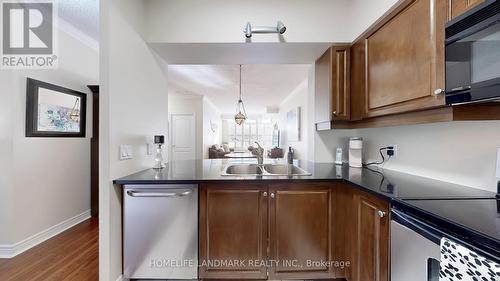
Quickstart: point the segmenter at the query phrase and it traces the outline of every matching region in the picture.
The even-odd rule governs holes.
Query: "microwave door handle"
[[[449,91],[449,93],[457,92],[466,90],[470,90],[471,88],[470,84],[469,86],[463,86],[454,88]]]
[[[165,192],[157,191],[151,192],[135,191],[131,190],[127,191],[127,194],[132,197],[171,197],[169,198],[176,197],[184,197],[189,195],[193,192],[192,191],[187,189],[185,190],[181,190],[177,192],[171,192],[173,191]]]

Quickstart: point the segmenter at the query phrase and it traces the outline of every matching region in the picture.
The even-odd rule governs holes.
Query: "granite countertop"
[[[294,164],[309,172],[311,176],[260,176],[220,175],[228,164],[249,163],[256,163],[256,159],[244,160],[212,159],[210,160],[200,160],[169,162],[163,170],[148,169],[114,180],[114,184],[122,185],[143,184],[167,184],[198,183],[216,181],[240,181],[245,180],[269,182],[298,181],[320,181],[343,180],[355,185],[361,189],[388,200],[393,198],[408,199],[443,199],[466,198],[495,198],[494,193],[459,185],[389,170],[380,171],[364,168],[352,168],[347,165],[336,165],[329,163],[317,163],[295,160]],[[269,161],[265,163],[284,163],[279,161]]]

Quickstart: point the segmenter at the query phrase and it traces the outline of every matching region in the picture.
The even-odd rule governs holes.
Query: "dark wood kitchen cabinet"
[[[423,0],[405,1],[369,31],[364,38],[366,51],[366,103],[366,116],[371,117],[429,109],[445,105],[444,95],[439,90],[444,88],[444,27],[447,17],[447,1]]]
[[[355,227],[355,240],[352,249],[352,269],[350,281],[389,281],[389,233],[390,222],[389,213],[390,215],[389,203],[375,197],[364,192],[355,192],[354,199],[355,212],[356,216]]]
[[[354,41],[350,47],[331,46],[315,63],[315,125],[317,130],[369,128],[421,124],[439,122],[486,120],[500,120],[500,104],[488,103],[477,105],[470,104],[451,107],[445,104],[444,90],[445,86],[445,64],[444,51],[445,23],[454,9],[469,9],[485,0],[401,0]],[[344,88],[342,81],[349,85]]]
[[[332,121],[341,120],[350,120],[350,46],[332,46],[316,61],[315,66],[315,124],[328,124]]]
[[[201,186],[200,201],[199,236],[199,261],[201,265],[198,276],[203,279],[267,279],[267,268],[262,264],[256,263],[252,265],[247,262],[243,265],[231,264],[224,266],[217,265],[216,262],[222,261],[226,262],[238,260],[249,261],[267,261],[268,219],[268,186],[252,184],[209,184]]]
[[[335,278],[335,272],[333,266],[325,266],[320,262],[327,262],[332,260],[334,248],[333,215],[335,184],[327,183],[291,183],[266,186],[252,183],[244,184],[225,183],[201,185],[200,200],[199,260],[201,264],[216,260],[242,260],[248,263],[244,266],[219,267],[213,266],[201,266],[199,272],[199,278],[204,279],[290,279]],[[258,261],[260,266],[249,266],[248,261]]]
[[[359,41],[354,43],[351,47],[351,58],[350,67],[351,75],[350,79],[351,83],[350,92],[351,121],[358,121],[364,119],[366,114],[365,101],[366,97],[365,92],[366,62],[365,43],[363,39]]]
[[[450,20],[464,13],[477,5],[482,3],[486,0],[449,0],[449,14]]]
[[[333,223],[334,191],[331,184],[299,183],[301,184],[271,185],[269,190],[270,194],[270,259],[281,262],[272,264],[269,270],[269,279],[273,280],[294,279],[308,279],[331,278],[335,277],[334,267],[326,263],[332,261],[334,248]]]

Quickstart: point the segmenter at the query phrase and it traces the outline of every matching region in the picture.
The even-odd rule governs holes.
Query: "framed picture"
[[[76,91],[55,85],[29,78],[27,79],[26,122],[26,137],[85,137],[86,121],[86,94],[81,92]]]
[[[300,141],[300,107],[297,107],[287,112],[287,130],[286,134],[288,141]]]

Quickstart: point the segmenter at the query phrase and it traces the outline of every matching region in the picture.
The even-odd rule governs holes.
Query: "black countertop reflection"
[[[361,189],[386,199],[396,198],[405,199],[438,199],[469,198],[495,198],[494,193],[455,184],[388,170],[380,171],[364,168],[351,168],[347,165],[336,165],[329,163],[316,163],[305,161],[294,161],[294,164],[310,172],[311,176],[224,176],[220,174],[228,164],[247,163],[256,163],[255,159],[245,160],[211,159],[213,160],[201,160],[169,162],[165,168],[160,170],[149,169],[115,180],[114,183],[119,185],[142,184],[194,183],[214,181],[240,181],[245,180],[271,182],[294,181],[316,181],[345,180]],[[279,161],[269,161],[265,163],[284,163]]]
[[[230,164],[256,164],[256,159],[207,159],[203,160],[194,160],[171,162],[167,163],[165,168],[159,170],[149,169],[115,180],[114,184],[138,184],[197,183],[211,181],[240,181],[244,180],[259,181],[308,180],[331,180],[343,178],[343,171],[342,166],[336,167],[335,165],[324,163],[315,163],[295,160],[294,164],[302,168],[313,175],[309,176],[260,176],[238,175],[220,175],[225,167]],[[275,163],[283,164],[283,161],[266,160],[265,164]]]

